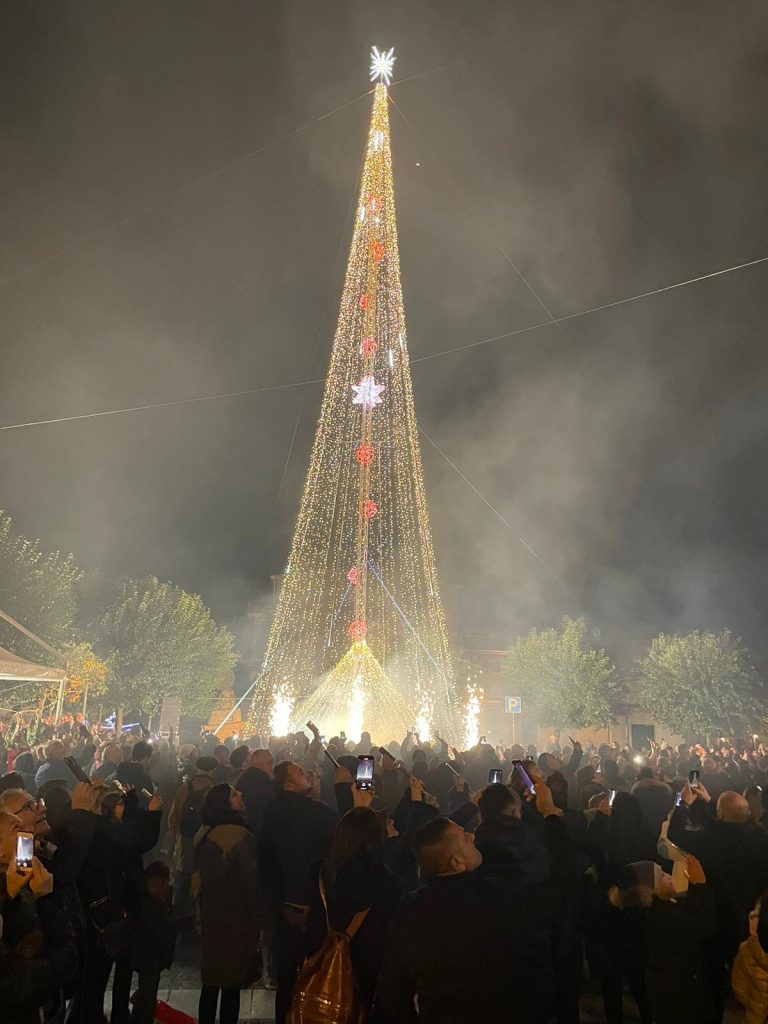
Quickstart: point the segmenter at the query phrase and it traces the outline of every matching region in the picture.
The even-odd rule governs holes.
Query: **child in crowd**
[[[161,972],[170,967],[174,959],[176,928],[171,903],[170,871],[168,866],[161,862],[154,862],[145,869],[138,934],[132,953],[132,967],[138,974],[138,988],[133,998],[133,1024],[153,1024]]]

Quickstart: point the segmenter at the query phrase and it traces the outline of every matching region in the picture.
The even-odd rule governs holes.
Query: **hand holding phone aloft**
[[[364,790],[354,786],[352,789],[353,805],[355,808],[360,807],[366,808],[370,807],[374,796],[372,790]]]

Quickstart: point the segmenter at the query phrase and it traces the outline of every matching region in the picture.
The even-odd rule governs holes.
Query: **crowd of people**
[[[0,1017],[14,1024],[100,1024],[111,977],[111,1024],[154,1022],[160,981],[182,941],[200,948],[199,1024],[234,1024],[239,1018],[241,989],[258,984],[275,991],[276,1024],[363,1020],[379,1024],[452,1024],[469,1020],[517,1024],[578,1024],[584,988],[601,992],[606,1024],[622,1024],[624,998],[633,998],[642,1024],[720,1024],[726,1007],[738,999],[748,1024],[765,1024],[768,1009],[768,754],[758,742],[717,747],[655,745],[640,753],[614,744],[583,750],[578,741],[546,750],[479,743],[464,752],[414,734],[378,747],[366,732],[357,744],[337,735],[326,743],[315,726],[287,737],[249,737],[246,743],[203,734],[196,744],[179,745],[129,729],[123,736],[74,720],[30,733],[0,725]],[[359,758],[374,756],[373,784],[358,778]],[[20,857],[25,837],[33,836],[33,856]]]

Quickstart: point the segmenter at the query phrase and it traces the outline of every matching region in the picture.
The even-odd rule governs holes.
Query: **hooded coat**
[[[244,824],[226,823],[201,831],[195,839],[194,866],[199,878],[199,907],[202,939],[201,954],[201,976],[203,984],[221,987],[245,986],[254,980],[262,921],[262,908],[256,842],[250,831]]]

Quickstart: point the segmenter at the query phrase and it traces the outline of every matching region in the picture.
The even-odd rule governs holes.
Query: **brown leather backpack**
[[[327,921],[328,934],[319,950],[305,961],[295,983],[285,1024],[365,1024],[366,1012],[360,1001],[350,955],[350,942],[365,920],[370,908],[357,912],[344,932],[336,932],[331,929],[325,889],[321,878],[319,886]]]

